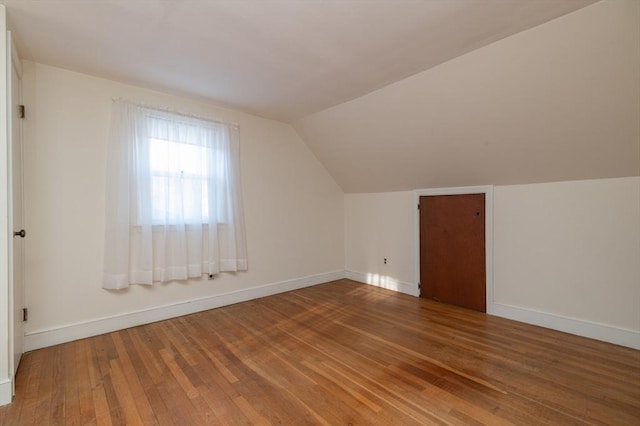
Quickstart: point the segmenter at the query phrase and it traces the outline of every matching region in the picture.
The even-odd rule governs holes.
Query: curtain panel
[[[103,287],[107,289],[121,289],[133,284],[146,284],[199,277],[205,274],[217,274],[222,271],[242,271],[248,268],[245,230],[239,164],[239,132],[236,126],[146,107],[119,100],[113,102],[107,166],[105,249]]]

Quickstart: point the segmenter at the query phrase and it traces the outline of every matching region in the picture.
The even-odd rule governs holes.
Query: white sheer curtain
[[[103,287],[109,289],[120,289],[132,284],[145,284],[198,277],[204,274],[216,274],[222,271],[239,271],[247,269],[246,242],[239,168],[239,141],[238,130],[235,126],[145,107],[119,100],[113,103],[107,170],[105,257]]]

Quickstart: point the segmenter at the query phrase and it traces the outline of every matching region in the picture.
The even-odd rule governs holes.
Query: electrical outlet
[[[387,258],[384,258],[384,264],[387,264]]]

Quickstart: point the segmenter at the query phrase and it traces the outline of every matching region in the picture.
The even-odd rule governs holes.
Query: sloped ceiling
[[[380,192],[423,188],[494,184],[516,184],[640,175],[640,1],[615,0],[597,3],[537,27],[502,40],[356,99],[297,120],[293,125],[346,192]]]
[[[117,80],[202,98],[258,115],[286,121],[302,117],[360,96],[482,46],[550,20],[589,4],[595,0],[370,0],[202,0],[198,1],[132,0],[79,1],[75,0],[1,0],[8,8],[9,25],[14,31],[20,53],[29,60]]]
[[[22,58],[85,73],[201,99],[261,116],[291,123],[345,192],[375,192],[464,185],[524,183],[637,175],[640,171],[640,2],[633,0],[519,0],[384,0],[374,1],[346,0],[142,1],[0,0],[7,6],[9,21]]]

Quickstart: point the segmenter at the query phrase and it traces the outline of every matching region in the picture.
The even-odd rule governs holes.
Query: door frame
[[[24,272],[24,241],[21,242],[21,253],[23,265],[22,272],[22,284],[18,290],[15,286],[14,271],[15,244],[13,232],[17,230],[14,221],[14,191],[15,187],[14,176],[13,151],[16,145],[13,138],[17,103],[21,103],[23,99],[16,99],[16,95],[13,91],[13,71],[15,70],[19,86],[21,85],[23,73],[22,66],[11,31],[7,31],[7,42],[8,56],[7,61],[11,63],[7,70],[7,99],[9,103],[7,110],[8,160],[9,164],[8,171],[10,184],[8,193],[10,214],[9,219],[9,309],[10,316],[9,321],[9,346],[10,352],[9,359],[10,373],[12,377],[12,391],[15,396],[15,379],[20,358],[16,362],[15,355],[18,349],[21,356],[24,352],[24,329],[20,328],[22,335],[19,342],[22,347],[16,349],[16,315],[21,312],[25,303]],[[19,138],[21,169],[20,187],[21,195],[21,226],[24,227],[24,155],[22,122],[18,121],[21,129]],[[20,299],[23,306],[15,306],[15,292],[19,290],[22,294]]]
[[[10,312],[9,295],[9,243],[13,240],[9,235],[9,220],[10,210],[9,195],[8,124],[8,102],[5,98],[4,102],[0,101],[0,170],[8,171],[0,173],[0,312]],[[0,4],[0,93],[7,93],[7,79],[8,63],[6,16],[6,7]],[[8,404],[12,401],[13,381],[13,376],[10,372],[9,351],[2,350],[0,354],[0,405]],[[10,343],[9,314],[0,316],[0,346],[8,348]]]
[[[485,269],[486,273],[485,281],[486,293],[486,314],[494,314],[493,299],[493,185],[485,185],[483,186],[475,186],[423,189],[413,190],[414,199],[414,280],[418,297],[421,290],[417,287],[420,282],[420,216],[418,208],[421,196],[450,195],[477,194],[485,194],[485,261],[486,265]]]

